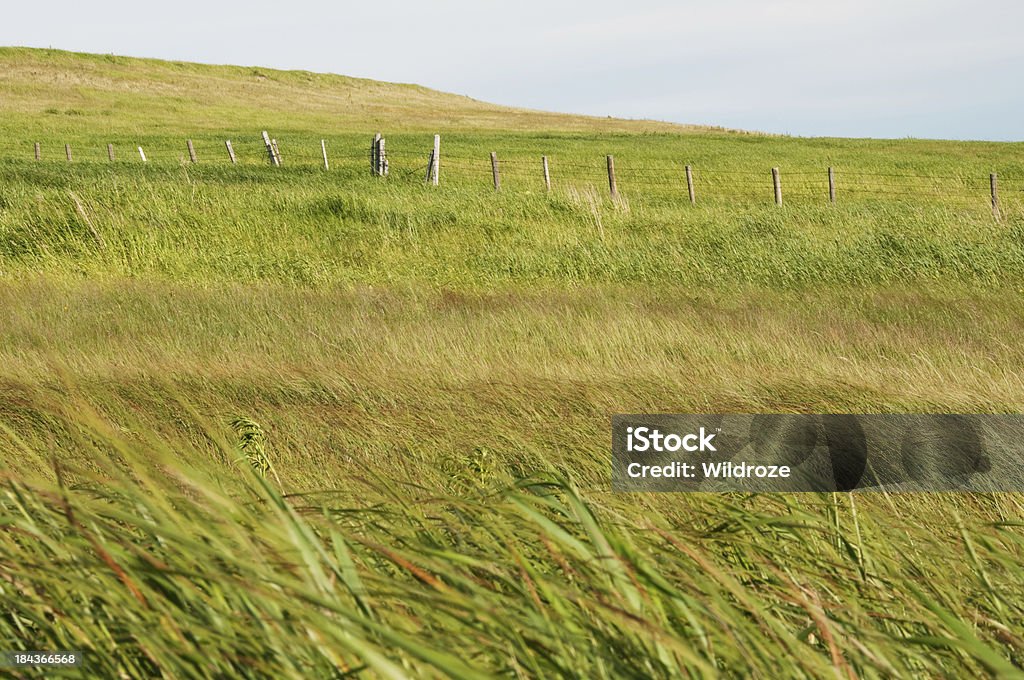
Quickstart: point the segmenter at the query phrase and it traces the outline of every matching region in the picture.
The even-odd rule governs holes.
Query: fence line
[[[929,174],[886,172],[845,172],[832,166],[814,172],[804,169],[790,170],[777,166],[760,171],[728,169],[700,168],[693,164],[667,165],[663,159],[638,165],[617,163],[613,155],[588,163],[577,159],[564,161],[547,154],[535,158],[505,157],[494,151],[477,155],[462,150],[444,154],[445,177],[450,173],[457,179],[489,177],[495,191],[501,191],[504,185],[525,180],[536,183],[548,192],[561,183],[606,181],[610,197],[619,197],[622,183],[626,190],[646,193],[651,189],[678,192],[694,205],[710,196],[720,199],[725,188],[733,199],[748,192],[783,207],[783,195],[800,199],[819,197],[831,204],[838,204],[844,196],[914,197],[933,195],[949,198],[986,200],[996,220],[1003,216],[1000,192],[1016,199],[1024,192],[1024,177],[1005,178],[992,171],[987,177],[962,174]],[[435,134],[433,147],[417,152],[386,147],[384,137],[378,132],[373,138],[369,155],[370,175],[388,178],[392,158],[402,162],[397,176],[403,180],[425,174],[425,183],[436,186],[442,184],[441,137]],[[223,140],[226,152],[206,154],[204,163],[228,162],[236,166],[241,158],[235,147],[240,143],[242,153],[276,167],[285,166],[278,140],[263,130],[261,140]],[[329,162],[327,139],[319,139],[316,162],[325,171],[367,162],[366,153],[331,149]],[[199,164],[199,151],[192,139],[184,140],[189,164]],[[33,142],[33,156],[36,161],[53,158],[45,153],[43,142]],[[118,162],[114,143],[106,143],[107,162]],[[152,148],[149,158],[141,146],[135,147],[142,163],[152,162]],[[70,143],[64,143],[66,163],[75,162]],[[307,160],[297,146],[296,158]]]

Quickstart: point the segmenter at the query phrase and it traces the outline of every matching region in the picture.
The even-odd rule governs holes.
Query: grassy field
[[[610,490],[610,416],[633,412],[1018,412],[1024,408],[1024,144],[792,138],[511,110],[416,87],[256,68],[214,67],[0,48],[0,437],[0,649],[83,649],[85,677],[833,677],[1020,676],[1024,657],[1024,503],[1019,495],[614,495]],[[378,129],[387,135],[392,174],[381,180],[367,173],[369,140]],[[441,187],[422,182],[434,132],[443,134]],[[266,128],[278,139],[285,166],[269,168],[258,135]],[[615,155],[621,196],[611,199],[603,172],[606,154]],[[785,207],[772,206],[769,168],[782,168]],[[1001,220],[992,218],[988,173],[1000,173]],[[698,203],[688,204],[683,165],[696,168]],[[837,168],[839,201],[828,204],[825,167]],[[491,187],[489,152],[501,158],[503,192]],[[543,191],[539,156],[551,158],[553,192]],[[332,170],[320,167],[320,139],[327,139]],[[187,163],[185,138],[194,139],[200,163]],[[223,140],[232,139],[241,162],[229,163]]]

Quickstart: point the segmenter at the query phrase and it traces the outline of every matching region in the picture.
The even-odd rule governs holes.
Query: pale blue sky
[[[551,110],[707,124],[802,135],[1024,140],[1024,3],[1019,0],[705,0],[558,1],[524,0],[503,3],[474,0],[327,2],[312,0],[225,2],[190,0],[152,3],[124,0],[38,1],[6,7],[0,27],[0,43],[206,62],[296,68],[421,84],[498,103]]]

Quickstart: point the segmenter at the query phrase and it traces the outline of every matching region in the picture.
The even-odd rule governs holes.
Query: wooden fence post
[[[276,158],[273,153],[270,144],[270,140],[267,130],[262,131],[262,136],[269,159],[272,165],[276,165]]]
[[[379,173],[379,142],[382,136],[380,132],[375,134],[371,143],[370,156],[370,163],[371,175],[377,176]]]
[[[109,161],[113,162],[115,159],[114,148],[112,143],[108,143],[107,147],[108,157]]]
[[[490,155],[493,180],[495,191],[500,191],[501,186],[500,183],[500,178],[498,160],[496,152],[491,152]]]
[[[551,191],[551,184],[549,168],[549,162],[547,156],[542,156],[543,176],[546,189],[547,193]]]
[[[618,196],[616,177],[615,174],[614,159],[612,155],[607,155],[607,166],[609,186],[611,196],[614,198]]]
[[[991,202],[993,215],[996,220],[1000,220],[1000,214],[998,194],[998,178],[996,173],[990,173],[990,184]]]
[[[691,165],[685,165],[685,173],[689,199],[691,204],[695,204],[695,189],[693,180],[692,169]]]
[[[277,166],[280,167],[282,163],[282,159],[276,139],[272,139],[271,144],[274,155],[276,159]]]
[[[386,139],[381,136],[377,143],[377,175],[383,177],[388,176],[389,166],[386,151]]]
[[[780,171],[778,167],[772,167],[772,173],[773,183],[775,202],[778,207],[783,205],[782,193]]]
[[[34,146],[35,158],[37,161],[41,160],[41,142],[36,142]]]
[[[836,187],[834,169],[831,165],[828,169],[829,197],[830,203],[835,204],[836,202]]]
[[[272,144],[272,141],[269,136],[268,132],[264,130],[262,133],[263,138],[271,164],[275,166],[279,166],[280,162]]]
[[[323,138],[321,141],[321,147],[323,159],[325,170],[329,170],[329,165],[327,151],[326,146],[326,142]]]
[[[194,164],[197,163],[197,157],[193,143],[191,139],[187,139],[187,147],[190,159],[190,162]]]
[[[440,150],[441,138],[439,134],[434,135],[434,147],[431,164],[432,170],[433,186],[439,186],[440,161]]]
[[[230,140],[226,140],[225,143],[226,147],[230,160],[233,165],[236,164],[236,157]]]
[[[67,161],[71,162],[72,160],[72,152],[71,147],[69,144],[65,144],[65,149]]]
[[[147,162],[147,159],[143,149],[143,147],[139,146],[138,149],[142,162]]]

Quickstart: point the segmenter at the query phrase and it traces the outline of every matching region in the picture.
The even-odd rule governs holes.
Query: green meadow
[[[1018,494],[613,495],[609,422],[613,413],[899,412],[1016,413],[1024,407],[1024,144],[906,140],[804,139],[646,121],[627,121],[508,109],[422,88],[327,75],[2,48],[0,69],[0,649],[80,650],[85,664],[47,677],[183,677],[1010,677],[1024,673],[1024,503]],[[369,146],[376,131],[387,138],[389,177],[369,175]],[[442,135],[440,186],[423,181],[434,134]],[[260,135],[266,129],[278,142],[284,164],[271,168]],[[999,218],[992,214],[989,173],[999,174]],[[781,170],[784,205],[773,204],[772,167]],[[619,196],[608,193],[607,155],[615,158]],[[493,188],[490,152],[498,154],[502,191]],[[694,168],[696,203],[688,199],[684,166]],[[836,169],[837,202],[828,202],[828,167]],[[550,160],[552,191],[543,184],[541,156]],[[193,139],[199,162],[190,163],[184,140]]]

